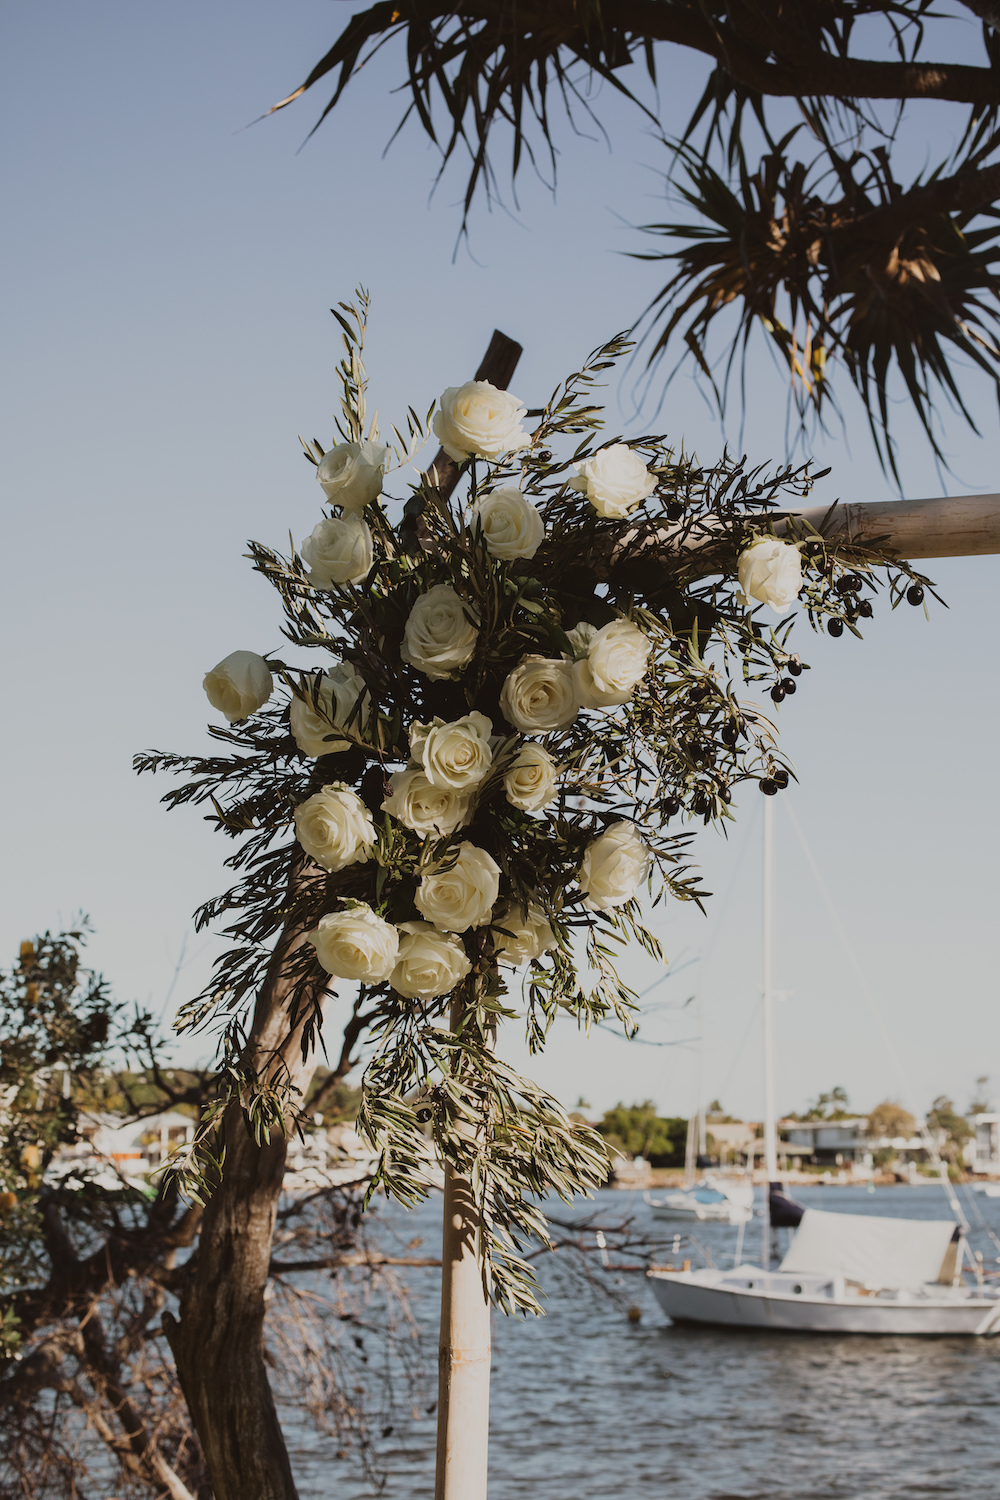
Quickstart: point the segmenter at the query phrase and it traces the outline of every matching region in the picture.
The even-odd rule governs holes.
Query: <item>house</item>
[[[969,1170],[975,1173],[1000,1175],[1000,1113],[978,1113],[972,1116],[974,1135],[964,1151],[965,1162]]]
[[[193,1139],[195,1123],[192,1118],[177,1111],[168,1110],[137,1119],[113,1113],[80,1113],[80,1139],[73,1145],[64,1147],[58,1152],[49,1169],[49,1176],[59,1178],[77,1169],[83,1169],[110,1188],[120,1184],[121,1178],[140,1179],[157,1170],[170,1152]]]
[[[867,1134],[868,1117],[846,1117],[842,1119],[784,1120],[778,1123],[783,1138],[780,1150],[795,1162],[831,1167],[852,1166],[872,1169],[875,1151],[890,1152],[894,1160],[901,1165],[926,1161],[930,1156],[927,1139],[923,1135],[888,1137],[874,1137]],[[943,1145],[944,1133],[938,1132],[938,1146]]]
[[[843,1119],[795,1120],[787,1119],[779,1122],[779,1129],[782,1140],[781,1154],[799,1162],[830,1167],[854,1164],[870,1167],[872,1163],[872,1143],[866,1135],[868,1117],[848,1117]]]
[[[716,1121],[709,1117],[706,1126],[708,1143],[710,1152],[717,1156],[721,1164],[745,1160],[748,1150],[757,1137],[758,1129],[757,1124],[740,1121]]]

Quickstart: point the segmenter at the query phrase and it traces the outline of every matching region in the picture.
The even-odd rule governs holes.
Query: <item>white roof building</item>
[[[1000,1175],[1000,1113],[977,1113],[972,1118],[974,1134],[964,1153],[966,1164],[971,1172]]]

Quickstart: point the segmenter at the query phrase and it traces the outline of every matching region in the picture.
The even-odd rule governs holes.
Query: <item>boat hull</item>
[[[728,1204],[722,1205],[707,1205],[691,1208],[684,1206],[652,1205],[652,1215],[655,1219],[673,1222],[716,1222],[736,1224],[749,1221],[752,1217],[751,1211],[738,1205]]]
[[[742,1285],[721,1275],[703,1272],[670,1272],[654,1270],[647,1276],[660,1307],[673,1321],[787,1332],[905,1336],[978,1336],[1000,1334],[1000,1301],[972,1296],[922,1296],[913,1300],[894,1301],[872,1296],[796,1294],[777,1280],[777,1274],[756,1273],[758,1285]]]

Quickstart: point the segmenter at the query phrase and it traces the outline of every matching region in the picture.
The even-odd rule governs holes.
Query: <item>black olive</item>
[[[794,677],[801,675],[803,668],[800,662],[794,660],[787,662],[787,671]]]
[[[668,797],[663,805],[668,818],[677,814],[681,809],[681,804],[680,799],[675,796]]]
[[[433,1117],[433,1111],[429,1108],[421,1108],[416,1111],[416,1118],[419,1123],[423,1124],[429,1122]]]
[[[704,792],[698,792],[695,796],[692,803],[692,808],[695,813],[701,815],[708,811],[711,805],[710,799]]]
[[[545,449],[540,451],[537,455],[538,462],[547,463],[551,462],[553,455],[552,450]]]
[[[768,778],[764,778],[759,783],[760,791],[766,795],[772,796],[776,794],[778,790],[778,786],[775,780]]]
[[[844,626],[844,622],[838,618],[830,618],[828,622],[827,628],[830,635],[836,638],[843,634]]]
[[[781,685],[787,695],[792,695],[796,692],[797,684],[792,678],[787,677],[781,680]]]
[[[786,694],[786,690],[781,683],[777,683],[770,689],[770,696],[775,703],[780,703],[784,698]]]
[[[722,729],[721,734],[721,738],[724,744],[728,746],[734,746],[737,741],[739,733],[738,725],[733,722],[727,722]]]
[[[811,539],[805,545],[805,551],[807,555],[813,557],[817,556],[823,552],[823,543],[817,539]]]
[[[772,779],[776,784],[779,789],[787,788],[790,779],[787,770],[779,769],[773,773]]]
[[[922,586],[918,584],[913,584],[906,592],[906,596],[907,602],[914,606],[918,606],[923,603],[924,597],[924,591]]]
[[[684,507],[682,503],[678,502],[671,502],[666,507],[666,516],[669,521],[676,521],[681,519],[684,513]]]
[[[858,602],[858,613],[861,618],[870,619],[873,615],[873,608],[871,602],[865,598]]]
[[[694,703],[702,701],[710,692],[710,688],[708,684],[704,683],[699,683],[692,687],[689,693],[689,700]]]
[[[727,804],[731,802],[732,795],[729,786],[724,784],[718,788],[717,795],[721,801]]]

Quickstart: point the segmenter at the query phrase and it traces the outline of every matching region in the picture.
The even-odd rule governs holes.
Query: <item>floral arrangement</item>
[[[536,411],[483,380],[447,389],[423,422],[413,411],[389,444],[366,419],[365,296],[336,313],[344,335],[342,415],[334,445],[303,444],[318,480],[321,519],[290,556],[252,542],[251,560],[281,597],[287,643],[319,660],[314,667],[272,652],[235,651],[205,676],[206,694],[229,724],[211,731],[231,752],[218,758],[142,755],[138,768],[178,770],[187,779],[164,800],[212,802],[217,827],[241,843],[230,861],[239,883],[200,911],[201,924],[223,918],[231,941],[208,992],[186,1006],[178,1025],[194,1027],[220,1015],[230,1084],[259,1133],[284,1127],[295,1100],[248,1064],[244,1025],[281,930],[303,934],[285,960],[294,980],[288,1026],[304,1023],[304,1047],[314,1044],[330,982],[358,983],[355,1017],[371,1043],[358,1128],[382,1152],[375,1185],[409,1203],[426,1190],[427,1131],[444,1159],[470,1178],[484,1227],[481,1250],[488,1294],[508,1310],[536,1307],[530,1273],[518,1253],[527,1236],[546,1234],[539,1194],[589,1192],[609,1171],[604,1141],[494,1054],[498,1022],[521,1015],[534,1051],[561,1010],[585,1027],[610,1014],[634,1029],[635,997],[616,972],[616,958],[631,942],[662,956],[643,920],[642,893],[699,901],[699,885],[687,862],[692,823],[730,818],[733,790],[748,779],[773,796],[791,777],[761,704],[741,701],[736,688],[762,683],[776,704],[795,693],[806,667],[789,643],[796,608],[835,634],[857,628],[887,581],[892,605],[926,585],[904,563],[827,536],[791,515],[814,482],[807,468],[752,469],[727,457],[707,468],[660,437],[605,440],[594,383],[629,347],[621,336],[604,345]],[[460,474],[452,494],[432,465],[404,499],[387,494],[387,474],[413,461],[431,428]],[[185,1171],[209,1159],[219,1111],[205,1121]]]

